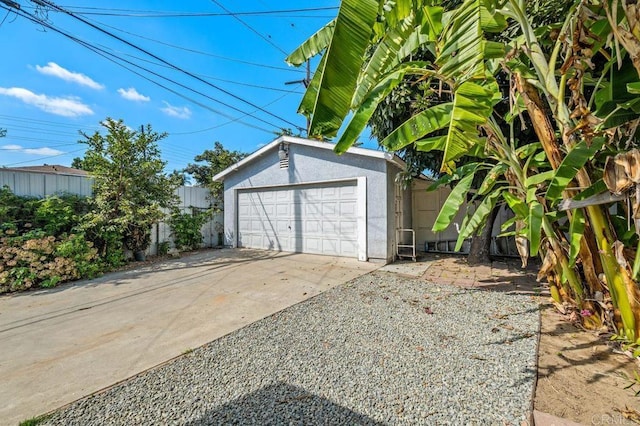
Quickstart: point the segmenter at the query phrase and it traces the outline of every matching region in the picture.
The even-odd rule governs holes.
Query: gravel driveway
[[[437,285],[402,277],[393,273],[373,272],[257,322],[98,394],[76,402],[54,414],[45,424],[76,425],[184,424],[189,425],[222,424],[371,424],[519,424],[527,418],[533,391],[539,321],[537,303],[531,297]]]

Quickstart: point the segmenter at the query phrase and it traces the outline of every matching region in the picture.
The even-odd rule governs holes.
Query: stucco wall
[[[365,177],[367,184],[367,253],[370,260],[387,260],[391,254],[387,246],[388,237],[387,209],[390,202],[393,206],[393,191],[389,202],[386,182],[388,161],[349,153],[338,156],[330,150],[294,144],[289,144],[289,169],[280,169],[277,148],[272,149],[250,163],[226,176],[224,182],[224,208],[225,244],[236,246],[236,205],[235,190],[243,188],[261,188],[273,186],[336,180],[361,177]]]

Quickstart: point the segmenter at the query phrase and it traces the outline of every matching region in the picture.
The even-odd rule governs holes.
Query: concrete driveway
[[[244,326],[377,268],[379,265],[344,258],[248,250],[219,250],[206,252],[131,271],[109,274],[98,279],[61,286],[57,289],[0,297],[0,424],[14,424],[44,413],[125,379]]]

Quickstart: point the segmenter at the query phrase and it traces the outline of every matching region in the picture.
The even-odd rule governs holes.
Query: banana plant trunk
[[[622,334],[633,343],[640,335],[640,307],[637,287],[626,270],[621,267],[616,260],[612,247],[614,240],[605,214],[600,206],[589,206],[585,210],[591,232],[585,233],[580,249],[581,259],[587,263],[585,277],[590,291],[603,288],[596,275],[597,271],[595,263],[591,259],[598,257],[610,292],[613,303],[619,314],[622,324]],[[534,87],[527,83],[522,75],[516,73],[516,86],[523,99],[537,135],[553,169],[557,170],[562,160],[562,155],[549,117],[544,111],[542,101]],[[587,188],[591,186],[591,181],[587,172],[582,167],[576,175],[576,181],[580,187]],[[561,258],[563,270],[569,266],[563,263],[566,258],[563,254]],[[563,195],[568,198],[572,195],[574,191],[568,190]],[[563,133],[565,145],[568,145],[567,131]],[[597,247],[597,256],[592,251],[592,247]],[[595,244],[591,241],[586,238],[595,238]]]

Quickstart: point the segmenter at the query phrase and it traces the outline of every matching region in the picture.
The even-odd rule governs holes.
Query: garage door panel
[[[342,201],[344,202],[340,202],[339,207],[340,216],[347,217],[356,217],[357,213],[357,203],[354,201]]]
[[[340,222],[340,234],[343,236],[356,237],[357,235],[357,222],[353,221],[344,221]]]
[[[314,233],[312,234],[317,234],[322,232],[322,226],[321,221],[317,220],[308,220],[304,222],[304,228],[305,234]]]
[[[338,221],[332,220],[325,220],[322,224],[322,233],[328,236],[334,236],[338,234],[340,228],[339,223]]]
[[[356,185],[352,183],[319,185],[314,187],[300,186],[266,190],[238,191],[238,244],[242,247],[247,247],[354,257],[358,256],[357,197]]]
[[[353,241],[346,240],[342,240],[341,243],[341,251],[340,255],[343,256],[353,257],[357,256],[357,244]]]
[[[329,216],[335,216],[337,215],[339,210],[338,203],[334,202],[329,202],[327,203],[323,203],[322,206],[322,214],[324,217]]]
[[[289,217],[290,213],[290,207],[292,207],[288,204],[278,204],[276,208],[276,213],[278,217]]]

